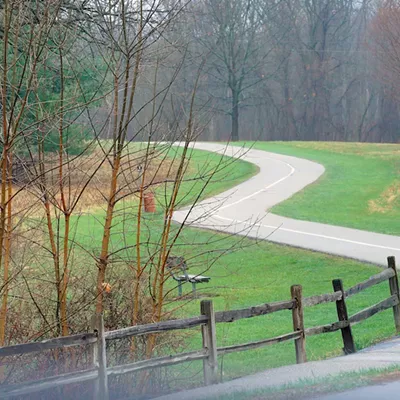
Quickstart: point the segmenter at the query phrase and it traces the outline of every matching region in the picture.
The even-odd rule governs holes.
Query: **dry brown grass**
[[[66,164],[63,171],[63,183],[68,207],[72,207],[77,202],[75,212],[79,212],[105,208],[111,174],[111,165],[100,150],[96,149],[91,154],[80,157]],[[137,150],[123,156],[119,177],[118,198],[132,201],[136,199],[141,184],[145,157],[144,151]],[[146,168],[145,185],[151,186],[151,190],[159,184],[174,177],[177,167],[176,162],[159,154],[151,154]],[[33,184],[29,185],[16,195],[13,204],[16,215],[23,215],[38,216],[43,214],[43,206],[41,201],[42,195],[38,181]],[[53,206],[57,208],[61,206],[60,184],[59,179],[60,175],[55,155],[46,164],[46,172],[45,176],[48,195]],[[14,193],[21,188],[14,185]]]
[[[359,143],[337,142],[293,142],[294,147],[316,150],[333,152],[343,154],[351,154],[367,156],[393,156],[400,155],[400,144]]]
[[[372,213],[386,213],[396,209],[400,208],[400,180],[396,180],[391,186],[384,191],[378,199],[370,200],[368,204],[369,211]]]

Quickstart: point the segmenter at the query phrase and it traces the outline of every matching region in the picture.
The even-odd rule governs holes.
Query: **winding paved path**
[[[267,212],[271,207],[285,200],[308,185],[317,180],[324,172],[324,167],[317,163],[302,159],[253,149],[246,149],[214,143],[196,143],[194,148],[225,154],[229,156],[246,160],[258,166],[260,172],[250,179],[219,195],[208,199],[200,203],[188,214],[188,208],[175,212],[174,217],[175,221],[182,222],[187,218],[188,225],[243,235],[251,237],[351,258],[380,265],[386,265],[386,257],[393,254],[400,261],[400,237],[387,235],[330,225],[298,220],[283,217]]]

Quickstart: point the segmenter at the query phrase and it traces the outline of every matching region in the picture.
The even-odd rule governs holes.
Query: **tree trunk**
[[[62,280],[60,283],[61,294],[60,301],[60,308],[61,326],[62,336],[67,336],[69,333],[67,313],[67,294],[69,279],[68,255],[69,247],[69,236],[70,218],[70,214],[65,214],[64,218],[65,224],[64,232],[63,255],[63,275]]]
[[[121,157],[121,152],[120,150],[114,159],[112,169],[112,174],[110,186],[110,192],[108,197],[108,201],[105,224],[104,226],[101,253],[97,265],[98,269],[97,280],[97,290],[96,313],[103,313],[103,299],[104,291],[103,284],[105,281],[106,269],[108,264],[109,248],[111,236],[111,230],[114,214],[114,210],[116,203],[116,196],[118,184],[118,175],[120,167]]]
[[[0,312],[0,346],[5,346],[5,333],[6,325],[7,311],[9,288],[9,273],[11,253],[11,243],[12,221],[12,212],[11,203],[12,197],[12,155],[10,152],[8,165],[7,190],[7,222],[5,231],[4,260],[3,287],[2,302]]]
[[[232,125],[231,140],[234,141],[238,141],[239,139],[239,107],[238,94],[234,92],[233,91],[232,100]]]

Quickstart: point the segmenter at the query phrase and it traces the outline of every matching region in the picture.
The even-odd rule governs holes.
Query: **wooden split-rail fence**
[[[0,358],[54,349],[85,345],[91,346],[93,365],[90,369],[45,378],[16,385],[0,385],[0,398],[29,394],[74,383],[93,381],[94,385],[93,398],[103,400],[109,399],[108,377],[132,373],[148,369],[168,366],[196,360],[203,360],[204,381],[206,385],[218,383],[218,356],[225,354],[258,348],[287,341],[294,341],[297,363],[307,362],[306,347],[306,337],[337,331],[341,331],[345,355],[356,352],[351,326],[389,308],[393,309],[395,328],[400,333],[400,296],[397,272],[394,257],[388,257],[388,268],[345,291],[341,279],[333,280],[333,292],[309,297],[302,297],[302,286],[294,284],[291,288],[291,299],[283,301],[264,304],[244,309],[214,312],[212,300],[201,300],[201,316],[130,327],[112,331],[104,331],[103,315],[95,315],[93,332],[0,348]],[[200,325],[202,334],[202,346],[200,350],[145,360],[119,366],[107,367],[106,342],[119,339],[148,334],[160,333],[175,330],[192,328]],[[216,336],[216,323],[229,323],[242,319],[271,314],[283,310],[292,310],[293,331],[282,335],[253,342],[222,347],[218,347]],[[351,316],[347,312],[346,299],[384,281],[389,281],[390,296],[382,301]],[[304,308],[335,301],[338,320],[330,324],[305,329],[303,312]]]

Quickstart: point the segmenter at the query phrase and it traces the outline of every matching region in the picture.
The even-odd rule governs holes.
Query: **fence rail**
[[[400,333],[400,296],[397,272],[394,257],[388,257],[388,268],[366,280],[346,290],[343,289],[342,280],[332,280],[333,292],[309,297],[302,297],[302,288],[299,284],[291,286],[291,300],[268,303],[243,309],[214,312],[212,301],[206,300],[201,301],[201,315],[196,317],[131,327],[105,332],[102,314],[97,314],[93,321],[93,332],[0,348],[0,357],[24,354],[47,350],[86,345],[91,346],[93,365],[87,370],[59,375],[15,385],[0,385],[0,398],[29,394],[69,384],[90,381],[94,381],[94,399],[108,400],[108,377],[121,375],[158,367],[163,367],[196,360],[203,360],[204,381],[206,385],[218,382],[218,356],[231,353],[253,349],[276,344],[286,341],[294,341],[297,363],[306,362],[306,337],[338,331],[341,330],[345,354],[356,352],[351,327],[355,324],[359,323],[382,311],[392,308],[396,330]],[[129,364],[107,367],[106,350],[106,341],[175,330],[191,328],[201,326],[202,340],[201,350],[150,359]],[[284,310],[292,310],[293,331],[282,335],[253,342],[222,347],[217,347],[216,330],[216,323],[229,323],[242,319],[260,316]],[[391,296],[351,316],[347,312],[346,299],[384,281],[388,281]],[[320,304],[335,302],[338,320],[330,324],[308,328],[304,328],[304,307],[313,307]]]
[[[38,342],[34,342],[5,347],[0,347],[0,357],[15,355],[26,354],[33,352],[43,351],[53,349],[70,347],[75,346],[86,345],[97,342],[97,333],[83,333],[85,334],[80,334],[46,340]]]
[[[177,320],[164,321],[157,323],[151,324],[141,325],[124,328],[119,330],[109,331],[105,333],[105,340],[111,340],[120,339],[129,337],[142,335],[152,333],[159,333],[174,330],[186,329],[205,324],[207,321],[207,317],[203,316]]]

